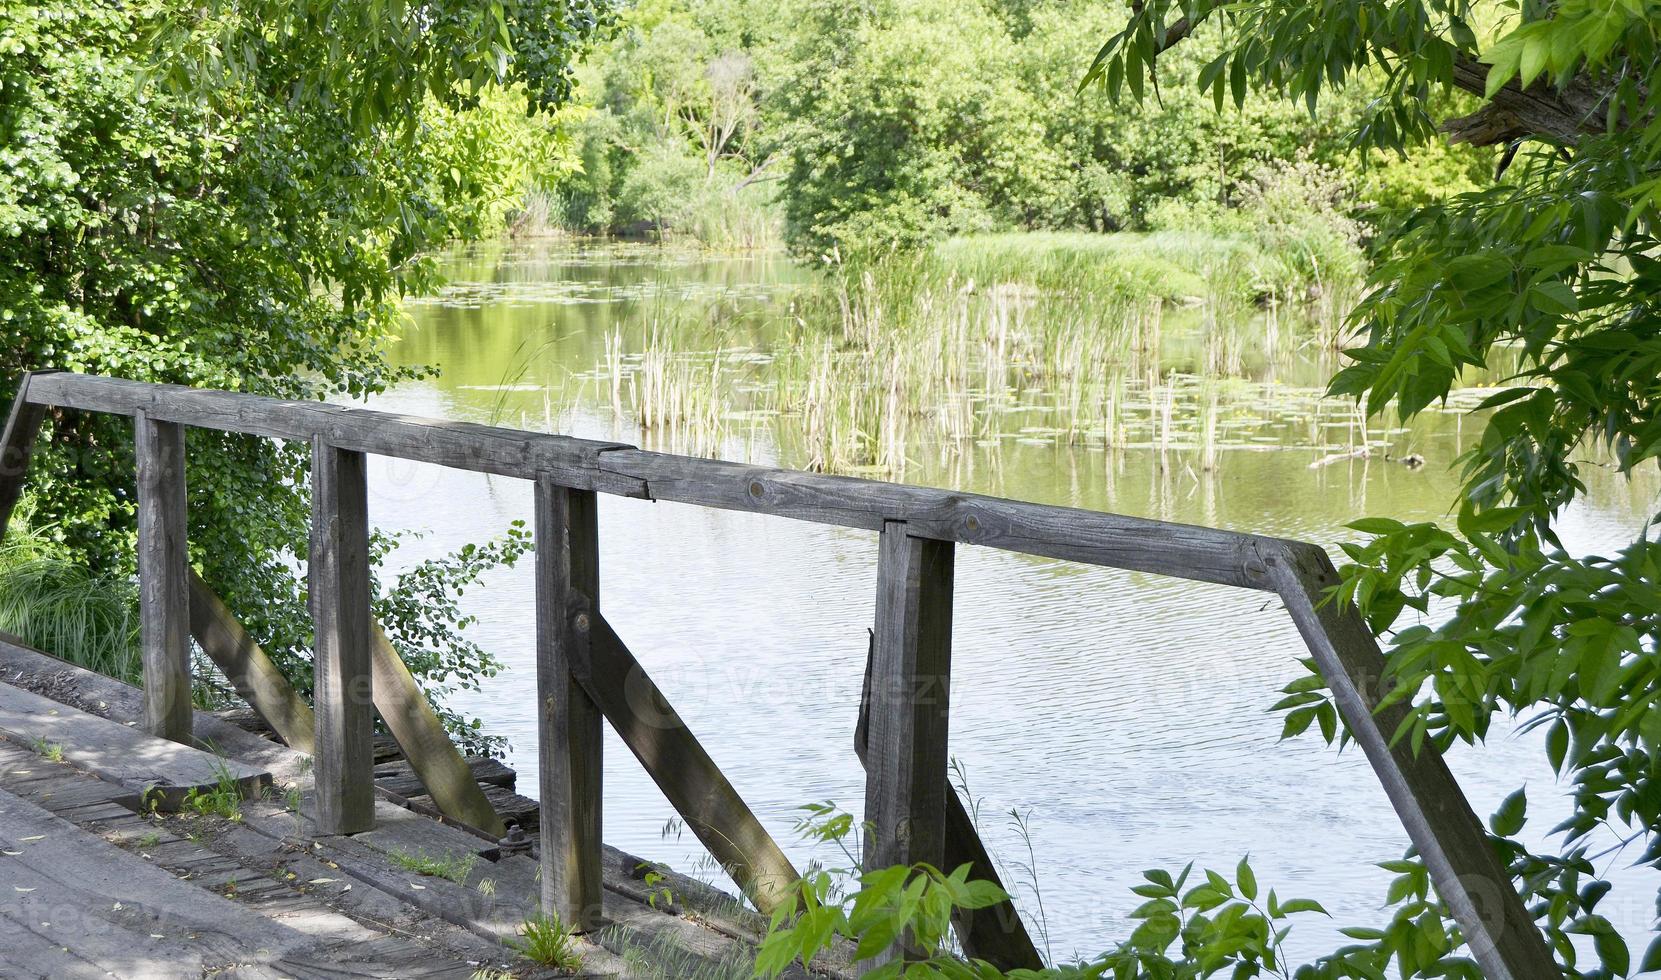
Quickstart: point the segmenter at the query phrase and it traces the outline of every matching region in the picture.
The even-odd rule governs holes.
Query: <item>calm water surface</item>
[[[1143,869],[1196,863],[1226,869],[1249,852],[1260,880],[1287,896],[1318,898],[1335,915],[1294,932],[1293,951],[1330,949],[1338,926],[1376,922],[1389,876],[1372,865],[1401,855],[1407,839],[1359,752],[1338,753],[1310,737],[1279,743],[1280,718],[1267,712],[1304,650],[1282,611],[1260,594],[962,547],[957,569],[951,750],[964,769],[990,848],[1010,865],[1033,864],[1037,878],[1012,870],[1023,906],[1035,916],[1041,901],[1053,956],[1090,955],[1129,932],[1124,916],[1141,901],[1129,892]],[[738,513],[601,496],[602,589],[607,616],[798,867],[819,856],[792,831],[802,804],[825,799],[861,813],[864,777],[851,748],[875,584],[875,535]],[[604,365],[607,336],[616,331],[626,355],[640,352],[652,328],[697,319],[727,321],[726,357],[765,349],[811,275],[781,258],[737,258],[560,244],[471,249],[446,257],[453,288],[410,307],[414,323],[393,352],[398,363],[440,365],[441,377],[404,385],[376,400],[379,408],[675,448],[614,410]],[[1331,364],[1303,352],[1273,361],[1249,357],[1225,395],[1222,450],[1209,473],[1191,452],[1130,448],[1108,453],[1045,436],[1015,404],[1002,431],[961,447],[913,446],[908,482],[1317,541],[1328,546],[1356,536],[1342,525],[1364,514],[1415,520],[1442,518],[1457,484],[1447,470],[1470,423],[1458,410],[1430,414],[1410,431],[1370,433],[1385,444],[1369,458],[1310,465],[1357,442],[1348,406],[1311,402]],[[372,517],[381,527],[425,533],[399,550],[399,562],[439,555],[532,516],[529,484],[383,459],[372,472]],[[533,583],[529,564],[496,574],[466,598],[476,637],[508,666],[482,689],[454,701],[508,739],[524,793],[536,790]],[[685,869],[700,864],[701,850],[624,746],[607,743],[604,835],[612,845]],[[1540,833],[1566,812],[1562,793],[1533,738],[1502,735],[1451,760],[1480,814],[1526,782]],[[1594,479],[1591,498],[1566,515],[1564,537],[1576,550],[1616,549],[1656,505],[1657,483]],[[720,447],[728,458],[801,466],[789,421],[740,417]],[[1649,932],[1654,876],[1634,873],[1603,910],[1633,938]],[[1164,372],[1184,371],[1193,345],[1170,329]],[[1385,457],[1423,456],[1417,469]]]

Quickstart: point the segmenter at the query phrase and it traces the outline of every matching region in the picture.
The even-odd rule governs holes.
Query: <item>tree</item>
[[[876,254],[912,248],[945,234],[997,228],[1007,203],[1033,199],[1043,142],[1038,108],[1014,79],[1016,60],[1002,23],[981,3],[879,1],[871,4],[806,3],[802,14],[812,26],[800,32],[783,96],[791,167],[785,180],[787,226],[794,245],[813,254]]]
[[[1623,940],[1595,909],[1609,889],[1590,862],[1592,832],[1605,827],[1644,864],[1661,863],[1661,754],[1661,548],[1645,533],[1614,557],[1571,555],[1557,538],[1556,519],[1583,490],[1582,467],[1608,466],[1630,475],[1661,457],[1661,333],[1657,219],[1661,10],[1655,3],[1596,0],[1494,4],[1454,0],[1328,0],[1318,3],[1147,0],[1133,4],[1126,26],[1103,44],[1088,78],[1115,94],[1148,97],[1170,52],[1202,30],[1217,30],[1225,44],[1191,78],[1219,107],[1265,89],[1313,107],[1336,94],[1360,88],[1371,100],[1353,139],[1359,149],[1398,152],[1433,139],[1504,147],[1494,185],[1417,209],[1376,239],[1370,291],[1353,316],[1363,338],[1330,389],[1362,399],[1369,412],[1410,416],[1445,397],[1466,371],[1485,369],[1496,347],[1516,346],[1523,366],[1484,407],[1482,435],[1461,461],[1465,480],[1454,529],[1373,519],[1355,525],[1375,538],[1352,548],[1340,593],[1359,602],[1376,631],[1391,639],[1389,658],[1399,697],[1415,701],[1403,738],[1440,745],[1482,739],[1502,714],[1544,729],[1551,762],[1574,787],[1575,815],[1563,826],[1562,853],[1531,855],[1513,840],[1525,814],[1520,794],[1494,819],[1495,839],[1564,965],[1575,976],[1626,975],[1633,965]],[[1288,731],[1302,730],[1326,705],[1311,683],[1299,683],[1289,699]],[[1438,943],[1435,956],[1403,960],[1403,973],[1430,976],[1457,944]],[[1601,966],[1582,967],[1572,936],[1591,936]],[[1451,118],[1433,115],[1453,92],[1476,104]],[[1414,932],[1380,937],[1398,953]],[[1660,943],[1639,968],[1661,967]],[[1334,959],[1317,975],[1346,975]]]
[[[452,153],[475,154],[486,135],[458,133],[453,114],[471,107],[492,86],[516,84],[542,107],[562,99],[578,47],[606,8],[584,0],[552,0],[387,6],[377,0],[126,4],[100,0],[0,1],[0,267],[0,365],[8,379],[25,369],[50,367],[299,398],[362,398],[402,376],[382,358],[381,343],[398,322],[397,296],[433,280],[424,251],[467,228],[460,220],[497,189],[452,178]],[[297,565],[304,562],[308,519],[305,448],[193,430],[189,468],[192,558],[252,632],[308,688],[310,629]],[[31,473],[33,520],[61,553],[102,571],[131,571],[134,525],[130,426],[105,416],[53,414]],[[461,637],[453,596],[490,562],[511,559],[524,543],[513,539],[415,570],[379,604],[393,639],[434,691],[449,683],[476,683],[484,654]]]

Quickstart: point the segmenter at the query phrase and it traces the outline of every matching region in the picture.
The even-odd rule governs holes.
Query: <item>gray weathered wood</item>
[[[790,900],[791,888],[800,875],[604,617],[591,617],[590,669],[578,675],[609,722],[699,840],[760,910],[767,915]]]
[[[505,825],[475,780],[470,769],[379,624],[372,625],[373,700],[376,708],[441,813],[497,837],[506,832]]]
[[[598,457],[604,470],[642,483],[649,498],[759,513],[805,521],[877,530],[886,522],[905,521],[911,535],[1086,563],[1261,590],[1272,589],[1263,556],[1278,551],[1279,539],[1195,526],[927,488],[619,448]]]
[[[28,391],[30,402],[125,414],[146,411],[155,419],[287,439],[309,439],[320,434],[337,447],[522,478],[548,477],[561,485],[609,493],[764,513],[793,519],[876,530],[886,521],[906,521],[912,535],[1256,589],[1271,589],[1263,556],[1279,550],[1278,539],[1221,530],[846,477],[807,473],[642,451],[628,446],[470,424],[417,418],[315,402],[292,402],[252,395],[59,373],[36,376]]]
[[[131,791],[135,800],[146,795],[162,809],[175,808],[190,791],[214,789],[223,775],[231,779],[244,796],[251,797],[271,781],[267,771],[234,760],[223,759],[202,750],[170,740],[153,737],[140,730],[78,710],[8,684],[0,683],[0,729],[24,745],[43,744],[59,747],[66,762]]]
[[[377,787],[399,797],[407,799],[427,794],[427,789],[406,760],[376,764],[374,776]],[[497,759],[481,756],[466,756],[465,760],[475,783],[512,790],[516,781],[516,772]]]
[[[599,612],[596,498],[592,492],[564,487],[545,477],[535,483],[535,521],[537,669],[542,892],[544,907],[556,911],[567,925],[583,931],[598,928],[602,914],[602,715],[576,677],[590,671],[592,622]]]
[[[1045,964],[1012,901],[1006,900],[991,907],[975,910],[960,910],[953,914],[954,927],[964,952],[969,956],[989,962],[1005,971],[1042,968]],[[945,794],[946,803],[943,870],[949,873],[966,863],[971,866],[970,880],[984,880],[1007,892],[990,854],[983,844],[973,819],[955,789],[948,785]],[[872,650],[868,655],[854,742],[856,754],[863,765],[868,765],[870,699],[873,680],[874,632]]]
[[[372,624],[371,650],[372,694],[374,705],[436,807],[444,815],[500,837],[506,829],[475,780],[466,761],[457,749],[379,624]],[[290,746],[309,753],[314,751],[315,715],[215,593],[192,572],[192,627],[198,641],[240,693]]]
[[[592,532],[573,556],[566,527],[571,516],[590,530],[594,490],[883,531],[876,658],[882,682],[872,693],[870,805],[881,821],[869,857],[878,862],[940,860],[947,803],[928,798],[947,789],[931,772],[944,766],[946,659],[949,655],[951,541],[1280,593],[1334,687],[1338,701],[1359,738],[1490,976],[1534,979],[1557,974],[1504,875],[1483,843],[1481,829],[1439,757],[1406,755],[1387,746],[1391,717],[1371,718],[1377,694],[1365,679],[1382,664],[1375,644],[1353,612],[1320,605],[1316,596],[1331,566],[1317,548],[1273,538],[929,489],[666,455],[613,444],[412,418],[382,412],[48,372],[30,378],[7,432],[31,435],[40,422],[23,408],[50,405],[147,417],[150,423],[179,423],[288,439],[319,439],[342,451],[371,452],[538,481],[539,532],[557,523],[557,556],[539,560],[539,582],[557,601],[538,604],[544,750],[561,758],[542,772],[544,797],[562,801],[552,820],[562,843],[556,888],[568,903],[587,875],[569,842],[598,834],[598,712],[586,693],[569,681],[573,670],[595,683],[588,637],[599,621],[591,576]],[[921,677],[941,688],[932,703],[914,686]],[[8,434],[3,442],[17,457],[25,436]],[[0,504],[19,491],[0,480]],[[1476,895],[1488,896],[1491,915],[1486,921]],[[320,731],[332,727],[319,713]]]
[[[868,736],[866,811],[868,840],[863,857],[867,870],[925,862],[938,868],[944,863],[953,571],[953,545],[910,535],[903,522],[884,525],[880,539]]]
[[[637,482],[603,473],[594,460],[617,444],[468,423],[438,420],[318,402],[291,401],[248,394],[65,373],[35,375],[27,393],[31,403],[127,415],[143,410],[153,419],[218,430],[309,442],[319,437],[340,449],[407,459],[504,476],[533,479],[540,474],[554,476],[561,484],[625,495],[640,495]]]
[[[308,754],[314,753],[316,720],[313,711],[271,659],[246,631],[220,597],[191,569],[189,575],[191,632],[204,653],[217,665],[239,694],[288,746]]]
[[[312,519],[308,586],[314,627],[314,706],[316,725],[314,764],[319,832],[326,834],[347,834],[369,830],[373,824],[373,697],[366,474],[363,454],[331,446],[320,437],[313,441],[312,476]]]
[[[137,559],[145,701],[145,729],[155,736],[188,742],[192,725],[189,592],[190,569],[187,542],[184,428],[176,423],[158,422],[139,412],[135,417],[135,443],[137,474]]]
[[[1370,630],[1352,605],[1324,601],[1326,590],[1339,582],[1327,553],[1311,544],[1286,548],[1271,564],[1279,592],[1325,679],[1350,732],[1361,746],[1431,874],[1439,894],[1450,907],[1487,979],[1497,980],[1561,980],[1562,973],[1488,841],[1484,829],[1438,751],[1428,744],[1415,754],[1405,738],[1392,747],[1391,739],[1408,710],[1401,701],[1379,711],[1379,703],[1386,694],[1385,660]]]
[[[16,637],[0,631],[0,675],[9,683],[37,692],[49,692],[57,701],[93,715],[138,727],[143,715],[143,693],[138,687],[87,669],[24,644]],[[303,757],[278,742],[246,731],[212,713],[198,710],[193,725],[194,736],[202,745],[211,745],[214,751],[270,771],[279,782],[300,781],[306,768],[298,762]]]
[[[7,894],[0,904],[0,936],[6,937],[3,972],[8,976],[161,978],[215,974],[228,964],[271,962],[286,954],[319,945],[319,939],[300,933],[188,881],[181,880],[138,855],[123,850],[6,791],[0,789],[0,847],[6,851],[4,879]]]
[[[26,479],[34,443],[43,422],[46,406],[30,401],[28,391],[32,379],[38,375],[24,373],[19,377],[3,434],[0,434],[0,541],[3,541],[13,511],[20,497]]]

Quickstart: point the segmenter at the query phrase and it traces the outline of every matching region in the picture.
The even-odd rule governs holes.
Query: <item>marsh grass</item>
[[[609,389],[612,411],[638,425],[643,444],[701,455],[732,454],[736,435],[767,424],[789,463],[812,470],[900,478],[927,453],[950,459],[971,447],[1005,439],[1097,449],[1158,448],[1157,466],[1198,473],[1218,470],[1228,450],[1246,447],[1254,417],[1263,419],[1263,394],[1234,384],[1259,363],[1276,364],[1313,345],[1325,350],[1336,334],[1320,318],[1339,317],[1340,290],[1299,277],[1302,265],[1247,237],[1193,232],[1115,235],[1036,233],[987,235],[947,240],[928,253],[828,271],[824,285],[798,293],[759,342],[748,328],[724,330],[715,310],[658,310],[637,354],[627,351],[622,333],[610,334],[598,375]],[[1280,389],[1274,395],[1302,402],[1304,393]]]
[[[629,932],[613,926],[600,936],[600,943],[608,948],[618,949],[628,968],[628,975],[643,980],[751,980],[755,975],[755,956],[738,946],[718,959],[698,956],[677,945],[667,936],[656,936],[644,942],[637,941]]]
[[[724,251],[757,251],[780,248],[784,239],[784,224],[782,210],[766,184],[750,183],[733,187],[711,186],[692,204],[680,227],[671,237],[689,237],[704,247]]]

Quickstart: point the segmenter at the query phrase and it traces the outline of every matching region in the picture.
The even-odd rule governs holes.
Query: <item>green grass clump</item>
[[[217,781],[214,787],[206,789],[199,788],[189,791],[181,804],[181,812],[202,816],[213,816],[232,821],[240,821],[242,817],[241,805],[243,797],[236,778],[222,759],[217,765]]]
[[[476,854],[434,857],[423,852],[411,853],[398,850],[388,851],[388,857],[402,869],[419,875],[443,878],[463,885],[478,859]]]
[[[64,757],[63,746],[48,741],[43,738],[35,738],[33,745],[34,750],[51,762],[62,762]]]
[[[581,967],[582,957],[568,928],[561,922],[558,915],[536,911],[527,916],[519,928],[519,939],[510,941],[509,945],[526,958],[542,966],[573,971]]]

